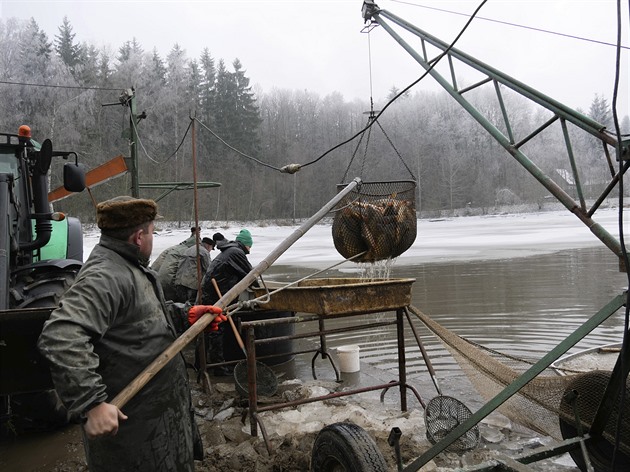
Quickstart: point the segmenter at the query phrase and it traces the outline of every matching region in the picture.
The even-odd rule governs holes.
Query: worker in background
[[[196,238],[199,233],[200,235],[201,227],[190,227],[191,235],[185,240],[181,242],[174,246],[168,248],[163,251],[154,261],[151,265],[151,269],[157,272],[170,252],[176,248],[181,245],[187,247],[193,246],[196,242]]]
[[[220,297],[212,282],[214,278],[222,296],[245,277],[253,269],[247,257],[253,244],[251,233],[246,229],[242,229],[233,241],[219,240],[216,247],[221,251],[212,261],[202,281],[202,292],[201,303],[205,305],[214,305]],[[223,349],[225,328],[220,324],[218,331],[212,332],[209,336],[208,357],[211,364],[225,362]],[[213,373],[218,376],[231,374],[231,369],[226,366],[214,367]]]
[[[215,243],[215,246],[218,250],[219,245],[223,245],[224,243],[228,242],[227,240],[222,233],[218,232],[211,236]]]
[[[177,296],[175,288],[175,278],[180,262],[183,260],[184,254],[188,248],[195,246],[198,237],[200,232],[201,227],[191,227],[191,236],[178,244],[165,249],[151,265],[151,269],[157,272],[159,281],[162,287],[166,300],[176,300]]]
[[[203,449],[193,415],[188,377],[183,356],[177,353],[121,410],[110,402],[177,338],[178,325],[184,328],[181,317],[176,317],[177,312],[169,309],[163,297],[154,272],[147,267],[153,246],[154,220],[157,216],[157,206],[153,200],[122,196],[97,204],[97,224],[101,231],[101,238],[80,271],[75,282],[62,297],[58,308],[54,310],[44,325],[38,343],[39,350],[49,363],[54,386],[67,409],[71,420],[82,423],[83,440],[88,467],[91,472],[132,471],[194,471],[194,459],[203,459]],[[191,324],[208,312],[221,317],[219,307],[197,307],[182,318]]]
[[[207,271],[211,261],[211,256],[210,252],[214,249],[215,243],[213,239],[204,236],[198,249],[196,245],[187,248],[183,255],[174,278],[174,286],[175,296],[174,301],[183,303],[188,302],[194,304],[197,297],[197,293],[199,277],[197,262],[197,255],[199,255],[200,274],[202,278]]]

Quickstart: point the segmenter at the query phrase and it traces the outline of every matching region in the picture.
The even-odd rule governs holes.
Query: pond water
[[[628,284],[626,274],[619,272],[617,258],[605,247],[567,250],[546,255],[499,260],[438,263],[392,267],[391,278],[415,278],[412,288],[412,305],[458,335],[491,349],[518,357],[537,361],[617,295],[623,293]],[[385,370],[397,371],[396,326],[375,329],[332,334],[327,336],[328,347],[334,352],[334,347],[351,344],[359,344],[361,361]],[[412,318],[439,379],[463,376],[455,361],[418,318]],[[619,310],[568,352],[620,341],[623,333],[623,310]],[[411,329],[405,328],[405,337],[408,380],[424,383],[430,378]],[[278,266],[268,269],[267,279],[286,281],[296,280],[314,271],[308,269]],[[357,317],[326,320],[326,328],[333,328],[361,322]],[[347,268],[343,273],[332,270],[316,277],[360,277],[359,272],[349,273]],[[370,318],[377,319],[384,314],[373,314]]]

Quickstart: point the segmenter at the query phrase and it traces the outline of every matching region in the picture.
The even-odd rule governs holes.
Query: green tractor
[[[65,422],[65,412],[54,392],[48,370],[36,348],[36,342],[44,322],[58,303],[60,297],[73,281],[82,265],[83,253],[82,228],[79,220],[51,210],[49,200],[48,174],[54,156],[66,160],[73,154],[76,162],[66,162],[63,167],[64,189],[73,192],[81,192],[85,187],[85,172],[83,166],[76,161],[76,153],[53,151],[51,140],[45,140],[41,145],[33,140],[28,126],[20,126],[18,134],[0,133],[0,419],[3,432],[48,428]]]

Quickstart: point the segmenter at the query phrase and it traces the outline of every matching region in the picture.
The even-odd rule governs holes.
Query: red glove
[[[210,324],[206,330],[209,331],[217,331],[220,323],[227,320],[226,316],[222,314],[222,309],[218,307],[211,305],[195,305],[190,308],[188,312],[188,320],[190,325],[194,324],[197,321],[205,314],[208,313],[215,314],[214,320]]]

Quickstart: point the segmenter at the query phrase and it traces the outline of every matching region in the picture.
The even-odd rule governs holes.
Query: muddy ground
[[[392,427],[399,427],[402,433],[400,444],[403,465],[407,465],[432,446],[426,436],[423,408],[412,398],[408,412],[401,412],[395,399],[397,394],[388,394],[381,404],[379,391],[302,404],[295,407],[261,413],[260,418],[267,434],[270,451],[261,434],[256,437],[251,436],[245,400],[236,390],[233,377],[210,377],[212,392],[204,392],[196,380],[196,374],[191,370],[191,381],[194,407],[205,450],[205,460],[196,462],[195,470],[199,472],[227,471],[278,472],[310,471],[311,452],[316,436],[324,426],[338,422],[352,422],[362,427],[373,438],[392,471],[397,470],[396,454],[387,441]],[[78,426],[74,426],[30,440],[18,440],[11,444],[3,444],[0,461],[0,469],[4,471],[65,472],[87,472]],[[476,449],[462,453],[444,452],[423,467],[421,471],[445,471],[489,461],[498,454],[513,456],[551,442],[550,438],[541,438],[536,434],[511,423],[508,419],[497,413],[489,416],[479,425],[480,441]],[[332,380],[309,380],[285,379],[280,372],[277,393],[271,397],[260,397],[260,405],[305,399],[343,390],[347,386]],[[534,470],[547,471],[578,471],[566,455],[534,464]]]

